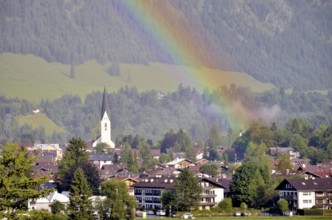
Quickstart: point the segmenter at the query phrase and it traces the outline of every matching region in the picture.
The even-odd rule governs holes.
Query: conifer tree
[[[37,190],[40,186],[46,179],[43,177],[33,177],[32,174],[31,168],[35,162],[35,158],[29,155],[25,149],[14,144],[10,144],[5,145],[0,155],[0,211],[5,211],[10,215],[11,210],[18,209],[26,209],[27,203],[29,199],[33,199],[47,194],[48,190]]]
[[[200,198],[200,194],[202,189],[198,181],[193,174],[189,169],[184,169],[180,174],[176,180],[175,183],[176,193],[176,197],[178,202],[178,206],[179,210],[188,211],[197,206],[199,202]]]
[[[72,174],[70,175],[67,173],[71,172],[72,167],[76,164],[82,164],[88,161],[88,156],[87,147],[83,139],[79,138],[72,138],[69,142],[69,144],[67,148],[63,157],[58,166],[57,178],[60,180],[61,184],[61,190],[68,190],[70,185],[71,179],[67,180],[66,176],[71,176]]]
[[[71,219],[93,219],[93,210],[92,203],[90,199],[90,196],[92,196],[92,192],[84,175],[83,169],[78,167],[74,174],[73,180],[71,186],[69,196],[70,194],[70,201],[68,209],[69,211],[69,215]]]

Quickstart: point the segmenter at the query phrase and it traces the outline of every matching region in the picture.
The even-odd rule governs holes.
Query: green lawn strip
[[[213,217],[195,217],[195,219],[203,220],[214,219],[216,220],[221,219],[237,219],[256,220],[254,219],[263,220],[267,219],[272,220],[284,220],[288,219],[301,220],[310,220],[308,219],[320,220],[331,219],[331,216],[296,216],[296,215],[291,217],[285,216],[251,216],[245,217],[243,216],[239,217],[231,216]],[[177,219],[182,219],[180,218],[175,218],[161,217],[158,217],[154,218],[146,218],[149,220],[172,219],[176,220]]]
[[[110,76],[107,72],[108,67],[113,63],[110,62],[101,64],[94,60],[91,60],[75,66],[75,78],[70,78],[70,65],[55,62],[50,63],[39,57],[31,55],[27,55],[7,53],[1,53],[0,58],[0,94],[10,98],[19,97],[38,104],[43,99],[47,99],[52,100],[60,97],[65,94],[78,95],[84,100],[86,95],[95,91],[102,91],[105,85],[108,92],[114,92],[125,86],[135,86],[139,91],[156,90],[166,93],[175,91],[180,83],[186,86],[194,87],[199,90],[203,90],[207,88],[211,90],[215,89],[223,85],[229,86],[233,83],[239,87],[248,87],[255,91],[259,92],[274,88],[271,84],[259,82],[252,77],[245,73],[221,71],[221,70],[202,67],[193,67],[155,63],[149,63],[148,65],[138,64],[120,64],[120,76]]]

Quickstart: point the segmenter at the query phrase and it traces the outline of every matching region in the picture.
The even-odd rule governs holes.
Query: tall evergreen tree
[[[59,165],[59,172],[58,170],[59,175],[63,175],[63,173],[69,170],[73,164],[84,162],[88,161],[88,156],[87,147],[83,139],[79,138],[72,138],[69,142],[69,144],[63,157]]]
[[[39,186],[47,179],[43,178],[34,177],[30,174],[32,173],[31,169],[36,159],[28,154],[25,148],[18,146],[14,144],[8,143],[3,148],[0,155],[0,211],[6,211],[10,215],[11,210],[18,209],[27,209],[27,200],[37,198],[44,195],[49,191],[46,190],[38,190]]]
[[[92,192],[84,175],[83,169],[78,167],[76,171],[75,171],[69,194],[70,198],[70,202],[68,207],[70,218],[79,220],[84,219],[94,219],[93,216],[93,211],[92,202],[90,199],[91,195],[92,197]]]
[[[67,190],[68,186],[69,186],[70,182],[65,182],[66,180],[65,176],[68,176],[68,172],[71,172],[72,167],[76,164],[80,164],[84,163],[88,161],[88,156],[87,147],[83,139],[79,138],[72,138],[69,142],[69,144],[67,148],[63,157],[58,166],[57,178],[60,180],[61,184],[61,188]]]
[[[178,202],[178,206],[179,210],[188,211],[196,207],[197,207],[198,204],[200,200],[200,194],[202,190],[202,189],[197,179],[189,169],[184,169],[180,174],[176,180],[175,183],[176,193],[176,197]]]

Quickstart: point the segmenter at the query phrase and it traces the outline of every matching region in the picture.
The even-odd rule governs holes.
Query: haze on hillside
[[[200,41],[197,47],[197,52],[204,51],[213,57],[213,61],[204,68],[220,69],[224,71],[244,72],[261,82],[270,83],[278,87],[306,90],[318,89],[323,90],[331,88],[332,82],[332,22],[332,2],[320,0],[292,1],[288,0],[278,1],[271,0],[243,1],[212,1],[170,0],[165,2],[164,15],[166,20],[172,18],[176,22],[186,25],[192,32],[175,32],[180,36],[170,36],[175,38],[199,36]],[[75,67],[83,64],[90,60],[95,60],[101,64],[114,64],[114,70],[110,69],[110,74],[118,74],[115,66],[123,64],[142,64],[147,66],[151,63],[160,63],[176,65],[186,65],[180,57],[176,57],[166,51],[168,45],[161,46],[163,39],[158,38],[158,29],[149,26],[149,20],[154,19],[149,13],[142,17],[139,13],[140,8],[130,9],[128,1],[107,0],[95,1],[82,0],[76,1],[44,1],[32,0],[30,1],[1,1],[0,6],[0,39],[0,52],[5,55],[9,53],[20,54],[31,54],[46,60],[49,64],[55,62]],[[130,77],[128,73],[122,73],[120,68],[121,75],[128,81]],[[150,1],[151,7],[156,7],[157,1]],[[69,74],[69,70],[62,74]]]

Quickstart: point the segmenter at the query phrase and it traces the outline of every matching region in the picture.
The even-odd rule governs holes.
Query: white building
[[[141,179],[136,183],[131,186],[134,188],[134,194],[136,198],[138,205],[139,208],[145,210],[153,209],[157,209],[159,210],[163,208],[162,206],[161,199],[162,193],[166,190],[175,190],[174,184],[175,178],[176,177],[161,177],[159,178],[155,177],[151,177],[149,178],[145,178]]]
[[[115,148],[115,144],[114,143],[111,139],[111,126],[110,113],[108,108],[107,99],[107,95],[105,87],[104,90],[102,103],[101,114],[100,128],[101,134],[99,138],[93,142],[92,146],[95,147],[96,147],[98,143],[104,143],[108,144],[110,148]]]
[[[303,179],[284,179],[275,190],[279,190],[279,194],[280,198],[286,199],[288,202],[290,210],[302,209],[307,208],[311,208],[314,206],[321,208],[327,209],[332,207],[332,178],[307,178]]]
[[[69,197],[63,194],[61,194],[56,191],[55,191],[51,193],[47,196],[47,197],[35,199],[30,199],[28,202],[28,209],[29,211],[36,210],[46,210],[50,212],[51,212],[51,204],[56,201],[58,201],[66,205],[69,204]]]
[[[200,195],[200,203],[198,208],[201,210],[209,210],[214,207],[218,205],[220,201],[224,200],[224,190],[226,187],[221,184],[216,178],[203,178],[199,180],[199,182],[202,188],[202,191]]]

